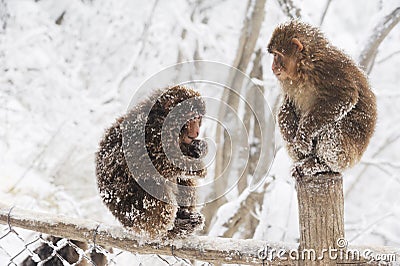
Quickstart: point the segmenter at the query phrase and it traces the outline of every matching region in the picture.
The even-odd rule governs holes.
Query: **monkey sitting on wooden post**
[[[344,223],[343,171],[357,163],[366,149],[375,128],[377,112],[375,96],[371,90],[366,76],[356,63],[340,50],[330,44],[319,29],[303,22],[293,20],[278,26],[274,31],[267,50],[274,55],[272,70],[279,81],[283,91],[283,100],[278,113],[278,123],[289,153],[295,163],[291,174],[295,178],[298,201],[300,238],[299,251],[312,250],[318,252],[331,248],[346,249]],[[294,262],[299,265],[332,265],[354,263],[352,260],[323,256],[317,260],[309,259]]]
[[[274,55],[272,70],[279,81],[283,92],[283,101],[278,114],[278,123],[290,156],[296,162],[292,172],[294,176],[313,176],[323,173],[336,172],[340,173],[358,162],[368,145],[375,128],[377,112],[375,96],[371,90],[366,76],[353,60],[337,48],[330,44],[319,29],[303,22],[295,20],[282,24],[275,29],[268,45],[268,52]]]

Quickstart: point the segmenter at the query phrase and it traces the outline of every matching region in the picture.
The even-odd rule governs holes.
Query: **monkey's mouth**
[[[279,81],[283,81],[289,78],[286,74],[286,73],[282,71],[278,71],[274,73],[274,74]]]
[[[185,137],[184,135],[183,141],[184,143],[189,144],[193,142],[193,140],[194,140],[198,137],[196,136],[197,137],[187,135]]]
[[[278,70],[273,70],[273,74],[277,77],[279,77],[280,76],[282,72]]]
[[[283,73],[280,72],[276,72],[278,73],[274,73],[277,79],[280,80],[281,80],[283,76],[281,74]]]

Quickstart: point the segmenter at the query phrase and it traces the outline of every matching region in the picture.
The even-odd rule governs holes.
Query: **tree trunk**
[[[329,249],[346,248],[347,244],[344,238],[344,209],[343,186],[342,175],[330,173],[314,177],[305,177],[297,178],[296,183],[296,188],[298,196],[300,239],[299,254],[308,254],[303,250],[310,250],[311,260],[307,258],[298,260],[306,265],[337,265],[338,260],[331,259],[328,253]]]
[[[266,0],[257,0],[255,1],[249,0],[247,7],[246,14],[251,14],[250,16],[246,16],[240,37],[236,57],[232,66],[245,73],[256,45],[264,18],[265,12],[265,6]],[[214,194],[219,196],[224,195],[228,186],[227,181],[231,175],[237,175],[232,170],[232,162],[236,160],[235,156],[238,154],[237,144],[241,137],[236,134],[229,135],[227,131],[220,126],[216,127],[216,135],[215,140],[217,147],[214,179],[220,178],[220,182],[214,188]],[[226,103],[232,110],[236,111],[238,110],[241,91],[244,76],[236,71],[232,71],[232,75],[228,77],[229,88],[225,89],[222,98],[222,102]],[[227,202],[226,197],[222,196],[206,205],[203,211],[206,218],[204,232],[207,233],[211,227],[213,215],[218,208]],[[218,118],[222,125],[232,120],[229,115],[224,104],[222,104],[219,111]],[[227,142],[231,138],[233,140]]]

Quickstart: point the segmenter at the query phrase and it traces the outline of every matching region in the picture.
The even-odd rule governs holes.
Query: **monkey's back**
[[[137,233],[154,238],[172,228],[177,207],[167,201],[172,192],[169,187],[165,185],[165,178],[156,170],[167,171],[168,167],[160,170],[163,166],[160,161],[165,160],[165,155],[160,151],[159,140],[154,137],[153,142],[145,144],[145,137],[146,112],[143,104],[132,109],[125,116],[119,117],[112,126],[107,129],[100,143],[98,152],[96,154],[96,172],[98,188],[102,199],[111,212],[123,225],[132,229]],[[154,160],[150,160],[156,154],[161,155]]]
[[[364,152],[374,131],[377,114],[376,99],[374,94],[371,89],[367,76],[360,68],[353,59],[338,48],[334,46],[329,46],[322,49],[321,54],[325,55],[316,65],[315,70],[318,74],[315,80],[315,85],[319,90],[323,98],[329,99],[333,102],[336,100],[337,94],[346,95],[350,99],[355,92],[358,96],[356,104],[342,119],[341,123],[345,125],[344,130],[348,130],[350,135],[353,135],[354,140],[349,140],[348,143],[356,143],[357,148],[360,155]],[[341,109],[340,105],[336,108]],[[341,104],[345,105],[346,101]]]
[[[143,207],[139,201],[133,199],[138,198],[138,195],[144,194],[143,190],[137,183],[132,175],[125,158],[123,147],[123,134],[121,129],[121,125],[124,121],[124,117],[120,117],[109,129],[107,129],[103,138],[100,143],[98,152],[96,154],[96,173],[99,192],[105,204],[124,226],[132,226],[132,222],[135,214],[131,212],[137,210],[137,216]]]
[[[358,90],[359,97],[357,102],[355,106],[348,114],[344,119],[346,126],[350,132],[353,139],[352,143],[356,144],[358,151],[358,160],[365,151],[374,132],[376,124],[377,114],[376,98],[364,73],[355,65],[354,66],[353,74],[354,82]]]
[[[336,94],[347,95],[349,100],[356,92],[357,100],[353,108],[345,115],[328,127],[328,132],[330,128],[333,131],[326,133],[333,136],[338,135],[342,137],[341,141],[337,143],[341,149],[347,151],[343,159],[337,161],[342,161],[342,168],[347,168],[353,166],[359,161],[367,148],[375,128],[377,115],[376,98],[372,91],[366,75],[356,64],[353,60],[338,49],[334,52],[337,56],[336,62],[330,62],[330,65],[336,67],[336,73],[333,74],[339,78],[332,78],[330,83],[322,85],[320,86],[330,86],[330,92],[327,88],[323,88],[328,92],[325,97],[329,98],[334,102],[336,99]],[[345,101],[337,106],[338,110],[345,109],[347,102]],[[328,147],[322,150],[329,150]]]

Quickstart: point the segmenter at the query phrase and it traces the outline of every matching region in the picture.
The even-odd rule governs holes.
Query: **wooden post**
[[[299,258],[299,265],[337,265],[340,259],[330,259],[329,249],[335,249],[346,248],[347,243],[344,237],[344,212],[343,181],[341,175],[332,173],[309,177],[308,176],[296,178],[296,188],[298,197],[299,215],[300,236],[299,255],[305,255],[305,258]],[[308,258],[310,254],[311,260]],[[313,251],[315,253],[313,258]]]

